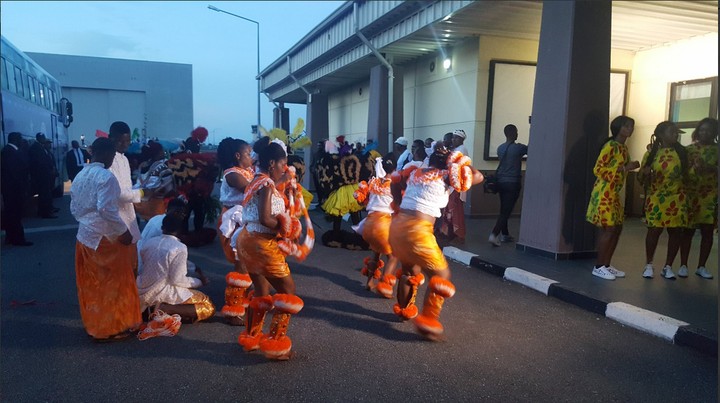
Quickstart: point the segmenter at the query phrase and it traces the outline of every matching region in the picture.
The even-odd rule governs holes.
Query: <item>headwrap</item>
[[[382,162],[383,164],[383,159],[381,158],[376,158],[375,163],[375,171],[376,177],[380,178],[384,178],[387,174],[383,167]]]

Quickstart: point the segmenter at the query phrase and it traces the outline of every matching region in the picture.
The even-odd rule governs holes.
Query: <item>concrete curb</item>
[[[608,318],[641,331],[661,338],[675,344],[691,347],[705,354],[717,357],[718,339],[703,329],[691,325],[682,321],[622,302],[607,302],[588,295],[581,291],[575,290],[558,282],[515,267],[505,267],[480,259],[477,255],[449,246],[442,249],[445,256],[471,267],[476,268],[509,281],[515,282],[554,298],[567,302],[594,313],[603,315]]]

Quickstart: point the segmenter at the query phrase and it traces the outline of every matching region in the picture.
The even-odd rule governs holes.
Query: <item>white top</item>
[[[237,171],[231,168],[225,171],[223,175],[222,183],[220,189],[220,195],[219,199],[222,205],[230,207],[241,204],[244,199],[244,192],[241,192],[227,183],[226,176],[231,173],[237,173],[243,175]]]
[[[449,200],[449,195],[452,189],[444,180],[446,172],[441,170],[433,169],[423,173],[423,169],[419,168],[411,172],[407,182],[407,186],[400,207],[401,209],[415,210],[432,216],[437,218],[441,216],[440,209],[446,207]]]
[[[406,149],[399,157],[396,163],[396,167],[399,169],[405,165],[408,162],[412,161],[412,155],[410,150]]]
[[[102,163],[96,162],[88,165],[81,170],[72,183],[70,191],[71,197],[70,211],[79,223],[77,238],[79,242],[88,247],[96,250],[103,236],[113,240],[128,230],[127,226],[119,215],[118,200],[120,196],[120,189],[117,181],[111,172],[105,168]]]
[[[188,248],[173,235],[162,235],[146,240],[140,249],[139,253],[142,259],[142,264],[139,268],[136,282],[141,304],[141,310],[158,303],[181,304],[192,296],[189,288],[197,288],[203,284],[199,279],[187,276],[188,271],[187,264]]]
[[[162,228],[162,222],[166,215],[167,214],[161,214],[153,217],[148,221],[142,231],[141,237],[138,242],[138,249],[140,249],[143,243],[152,238],[163,235]]]
[[[243,209],[243,221],[247,230],[250,232],[273,233],[277,233],[277,230],[266,227],[260,223],[259,202],[259,189],[250,199]],[[285,210],[284,200],[277,190],[273,186],[273,193],[271,197],[271,214],[274,216],[283,213]]]
[[[388,187],[384,187],[380,185],[384,180],[377,178],[373,178],[368,185],[370,187],[368,201],[366,208],[367,212],[382,212],[392,214],[393,211],[390,205],[393,200],[390,188]],[[389,176],[387,180],[389,182]]]
[[[128,160],[123,154],[116,152],[113,162],[109,170],[115,175],[120,187],[120,193],[118,203],[120,216],[130,230],[133,237],[133,243],[136,243],[140,238],[140,231],[136,219],[135,209],[132,203],[137,203],[141,202],[142,192],[138,189],[133,189],[131,177],[131,173]]]

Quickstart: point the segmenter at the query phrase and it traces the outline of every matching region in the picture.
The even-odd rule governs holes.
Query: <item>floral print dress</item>
[[[688,159],[690,165],[689,174],[689,179],[686,187],[689,207],[689,226],[694,227],[700,224],[706,224],[717,225],[717,206],[718,174],[717,170],[718,162],[718,148],[717,144],[702,145],[703,144],[694,144],[687,147]],[[694,169],[696,165],[703,167],[699,170]]]
[[[648,227],[674,228],[679,227],[686,227],[688,223],[688,206],[683,177],[681,161],[677,152],[673,148],[668,147],[659,149],[650,167],[653,173],[649,177],[649,188],[646,194],[645,209],[645,216]],[[640,165],[644,167],[650,152],[646,152]]]
[[[626,178],[626,171],[619,171],[630,159],[626,145],[610,139],[603,147],[596,161],[593,172],[597,178],[593,187],[586,215],[586,220],[594,225],[602,227],[622,225],[624,220],[624,207],[621,200],[621,194]]]

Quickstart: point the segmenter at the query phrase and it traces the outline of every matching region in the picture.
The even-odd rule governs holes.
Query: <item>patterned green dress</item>
[[[718,163],[718,148],[717,144],[704,145],[698,144],[694,144],[686,147],[688,154],[688,160],[690,165],[689,174],[689,179],[686,187],[689,207],[689,223],[690,227],[695,227],[700,224],[709,224],[717,226],[717,207],[718,173],[717,169]],[[702,167],[698,170],[695,169],[695,165]]]
[[[648,227],[672,228],[681,227],[686,227],[688,223],[688,205],[686,196],[680,159],[676,151],[672,148],[660,148],[657,153],[651,166],[653,173],[649,178],[649,188],[646,195],[645,206],[645,216]],[[646,151],[641,164],[643,168],[650,153]]]
[[[626,172],[618,170],[628,163],[630,159],[626,145],[610,139],[603,147],[596,161],[593,172],[597,179],[594,184],[586,214],[586,220],[594,225],[602,227],[623,225],[624,219],[624,207],[622,203],[620,192],[622,191],[626,177]]]

